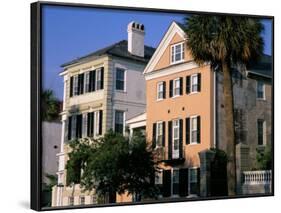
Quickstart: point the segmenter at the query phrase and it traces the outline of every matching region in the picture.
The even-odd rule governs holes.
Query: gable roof
[[[127,40],[122,40],[118,42],[101,49],[95,51],[89,54],[70,61],[65,63],[60,66],[64,67],[78,63],[85,62],[91,59],[94,59],[99,57],[103,55],[110,55],[120,57],[127,59],[136,61],[144,63],[147,63],[153,54],[155,50],[155,48],[148,46],[144,45],[144,57],[135,56],[128,51],[128,44]]]
[[[152,71],[155,67],[160,58],[168,46],[170,42],[176,33],[177,33],[184,39],[186,39],[186,35],[183,29],[183,25],[173,21],[170,25],[168,29],[162,39],[154,53],[150,60],[145,68],[143,73],[146,74]]]

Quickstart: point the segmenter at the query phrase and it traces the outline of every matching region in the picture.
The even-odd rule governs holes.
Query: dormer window
[[[171,63],[173,64],[181,62],[184,60],[184,43],[177,43],[179,44],[175,44],[171,46]]]

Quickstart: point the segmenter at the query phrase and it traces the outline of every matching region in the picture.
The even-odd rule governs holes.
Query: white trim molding
[[[193,69],[198,68],[199,68],[199,65],[193,61],[189,61],[184,63],[170,66],[162,69],[153,71],[154,72],[146,73],[145,76],[145,80],[151,80],[156,78],[163,77],[168,75],[177,73]]]
[[[155,67],[157,63],[160,59],[167,47],[169,46],[170,42],[174,36],[176,34],[180,35],[183,39],[184,40],[186,40],[186,34],[176,22],[172,22],[166,33],[162,39],[156,50],[148,64],[144,70],[144,72],[142,73],[146,74],[154,70]]]

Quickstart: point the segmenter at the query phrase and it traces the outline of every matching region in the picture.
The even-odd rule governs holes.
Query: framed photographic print
[[[137,8],[66,3],[37,2],[31,4],[31,178],[31,208],[35,210],[46,210],[171,202],[268,196],[274,195],[274,84],[274,41],[273,37],[274,17],[261,15],[211,13],[190,11]]]

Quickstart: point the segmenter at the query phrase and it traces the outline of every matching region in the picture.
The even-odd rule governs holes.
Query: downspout
[[[216,72],[214,69],[213,73],[214,71],[213,80],[213,147],[215,148],[217,147],[216,140],[216,119],[217,121],[216,116],[216,97],[217,93],[216,88]]]

